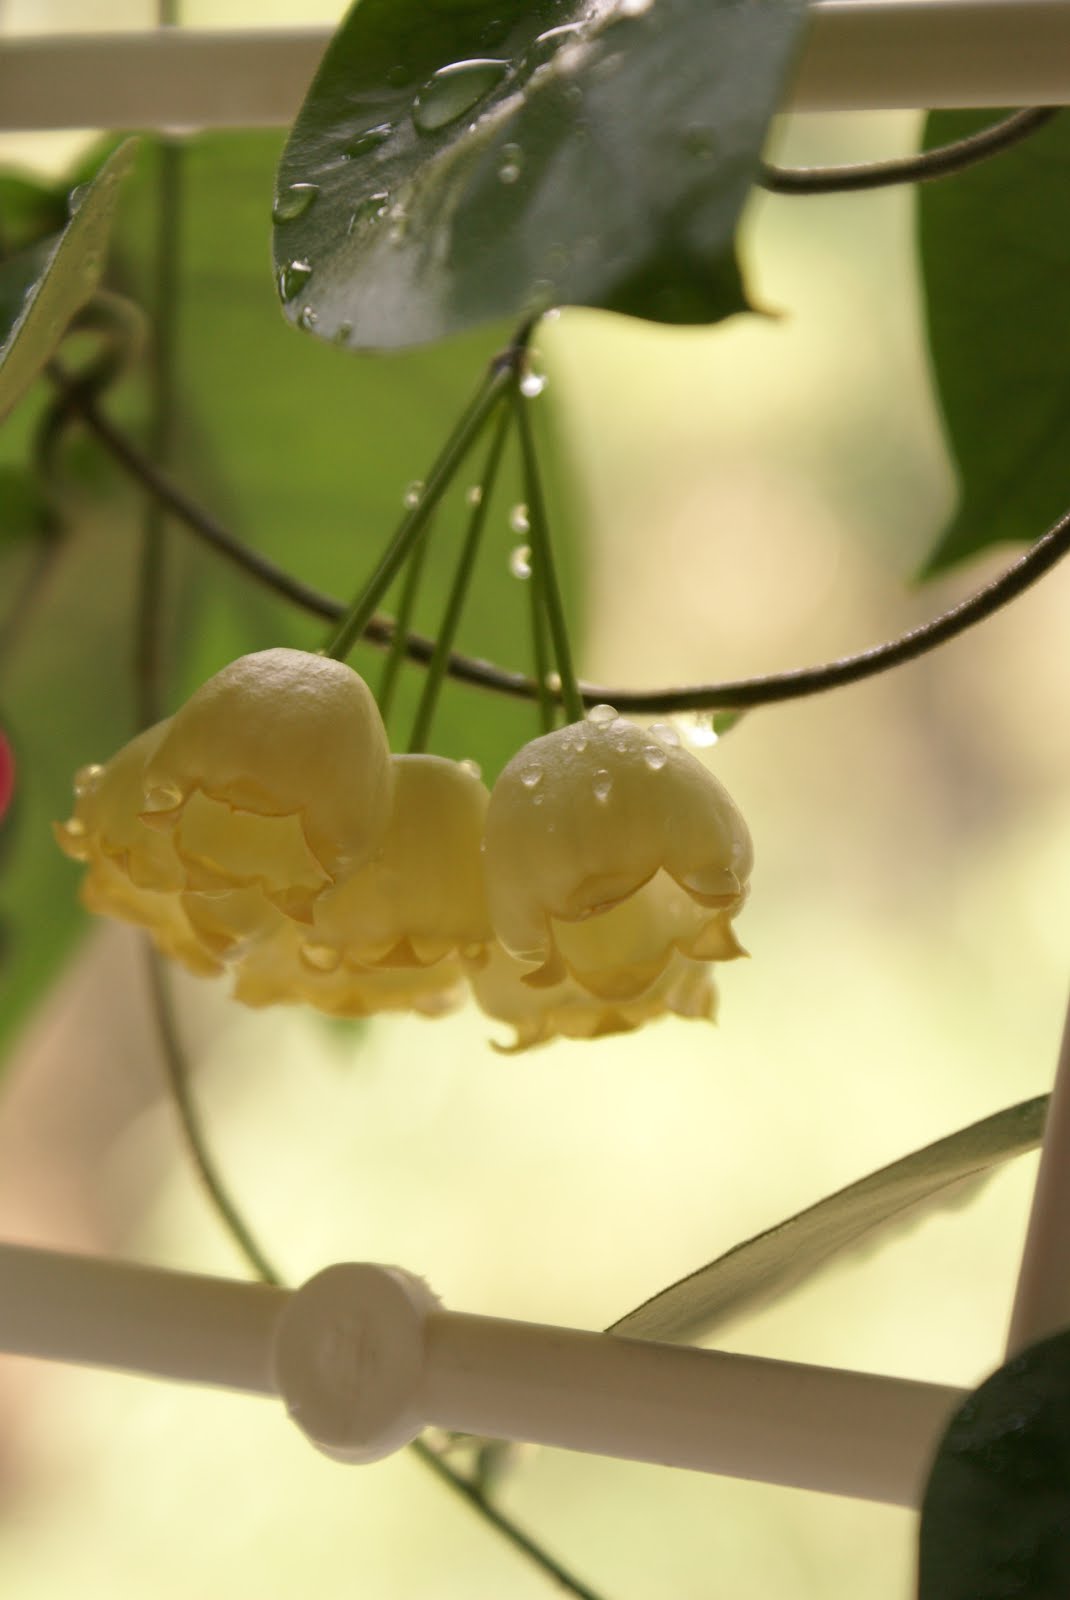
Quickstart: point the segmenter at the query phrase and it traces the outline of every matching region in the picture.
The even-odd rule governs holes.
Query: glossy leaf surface
[[[595,306],[672,323],[710,323],[746,306],[732,240],[805,13],[801,0],[740,5],[737,0],[660,0],[595,7],[582,0],[545,0],[504,8],[492,0],[360,0],[337,32],[306,99],[279,167],[274,256],[286,312],[321,336],[366,348],[424,343],[496,318],[518,319],[559,303]]]

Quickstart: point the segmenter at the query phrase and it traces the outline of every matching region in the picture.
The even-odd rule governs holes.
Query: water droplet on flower
[[[618,713],[614,707],[606,703],[601,703],[591,707],[587,714],[587,720],[598,726],[607,726],[618,718]]]
[[[73,791],[76,797],[84,797],[95,789],[104,770],[103,765],[94,763],[82,766],[75,773],[73,783]]]
[[[278,284],[280,296],[285,303],[289,303],[295,298],[312,275],[312,269],[309,263],[303,260],[293,260],[279,271]]]
[[[592,789],[596,800],[603,803],[607,801],[612,789],[612,777],[606,769],[596,769],[592,781]]]
[[[402,497],[403,506],[410,510],[415,508],[421,501],[425,487],[424,483],[419,480],[413,480],[407,487]]]
[[[530,545],[518,545],[511,551],[508,564],[511,575],[517,579],[526,580],[530,578],[532,571]]]
[[[481,485],[476,484],[469,487],[466,491],[465,496],[465,500],[468,505],[474,508],[481,504],[483,496],[483,489]]]
[[[170,811],[180,804],[183,798],[182,790],[176,784],[166,783],[155,787],[147,792],[145,799],[145,810],[150,811]]]
[[[519,386],[521,394],[526,398],[530,399],[538,397],[546,389],[547,380],[545,374],[530,369],[523,374],[520,380]]]
[[[307,966],[318,972],[329,973],[337,969],[341,959],[340,951],[330,946],[311,942],[304,942],[299,947],[300,958]]]
[[[685,736],[689,744],[696,748],[708,748],[717,743],[718,736],[713,726],[713,713],[697,712],[692,715],[685,725]]]
[[[462,117],[498,84],[507,71],[508,63],[500,59],[479,58],[453,63],[438,70],[419,91],[414,102],[412,114],[414,124],[421,133],[435,132]]]
[[[357,158],[382,144],[389,138],[393,131],[393,124],[385,122],[371,127],[362,132],[350,143],[345,148],[345,155],[350,158]]]
[[[659,746],[651,744],[644,747],[643,752],[643,758],[646,765],[651,771],[658,771],[665,767],[668,759],[667,752]]]
[[[87,833],[86,824],[79,818],[76,817],[69,820],[65,825],[65,831],[68,837],[72,839],[76,839],[83,838]]]
[[[535,806],[541,806],[544,798],[543,794],[537,793],[532,795],[532,804]],[[550,831],[553,831],[553,827],[551,824]]]
[[[479,763],[474,760],[469,758],[465,758],[458,762],[460,769],[470,776],[477,780],[481,779],[482,775],[482,769]]]
[[[649,729],[650,733],[660,740],[663,744],[673,748],[679,747],[681,742],[678,730],[669,722],[655,722]]]
[[[497,175],[500,182],[509,185],[515,183],[521,175],[523,162],[523,153],[521,147],[514,143],[507,143],[502,149]]]
[[[389,195],[387,191],[378,191],[364,198],[352,212],[347,227],[347,234],[351,235],[357,228],[378,222],[386,213],[389,203]]]
[[[530,523],[528,509],[525,504],[520,503],[513,506],[509,514],[509,525],[512,531],[517,534],[527,534],[530,530]]]
[[[307,213],[319,194],[319,185],[308,182],[299,182],[291,184],[276,196],[272,209],[272,219],[277,224],[284,224],[298,219]]]
[[[541,783],[542,777],[542,770],[539,766],[535,765],[525,769],[520,775],[521,784],[528,790],[533,790]]]

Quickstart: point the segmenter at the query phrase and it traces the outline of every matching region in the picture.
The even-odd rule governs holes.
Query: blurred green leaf
[[[406,357],[354,359],[294,333],[280,314],[266,255],[268,211],[281,137],[257,132],[196,139],[185,150],[178,353],[179,426],[171,474],[243,539],[320,587],[347,599],[371,569],[402,510],[406,485],[424,474],[499,340],[488,334]],[[0,885],[0,918],[8,927],[7,954],[0,959],[0,1038],[13,1028],[56,968],[83,920],[77,904],[78,871],[54,846],[49,823],[69,813],[71,775],[84,762],[106,759],[133,731],[132,639],[142,495],[113,472],[107,494],[99,483],[77,502],[77,521],[0,688],[21,761],[23,805]],[[264,591],[172,524],[169,528],[171,595],[166,630],[173,671],[170,710],[202,679],[242,652],[278,643],[318,648],[326,628]],[[514,461],[485,535],[485,553],[462,628],[462,647],[527,670],[527,593],[509,573],[509,505],[522,497]],[[535,712],[522,703],[450,684],[445,691],[432,743],[441,753],[476,759],[489,778],[536,729]],[[144,302],[149,297],[155,232],[154,164],[146,159],[131,174],[115,233],[113,287]],[[464,522],[466,475],[438,521],[416,626],[428,632],[436,625]],[[568,601],[578,608],[577,554],[563,460],[552,448],[549,460]],[[106,399],[108,414],[140,437],[145,417],[145,385],[129,380]],[[423,673],[406,667],[399,690],[396,745],[403,742]],[[4,445],[32,422],[29,402],[0,433],[0,463],[12,459]],[[553,374],[546,395],[531,403],[552,446]],[[384,657],[362,646],[355,663],[375,684]]]
[[[1070,1330],[1034,1345],[999,1369],[962,1404],[942,1441],[924,1497],[920,1533],[918,1600],[1064,1600],[1070,1592]]]
[[[133,164],[137,141],[129,141],[110,157],[95,178],[85,187],[67,225],[59,235],[4,263],[0,270],[0,419],[13,408],[53,353],[72,319],[94,294],[101,279],[122,182]]]
[[[933,373],[961,489],[959,507],[923,571],[927,577],[997,542],[1033,541],[1067,509],[1070,497],[1070,234],[1066,219],[1066,197],[1070,171],[1070,119],[1064,113],[1010,149],[950,179],[922,185],[918,195],[920,252]],[[962,137],[993,121],[993,112],[937,112],[928,117],[924,142],[929,147]]]
[[[1049,1097],[1042,1096],[1008,1108],[900,1159],[743,1243],[659,1293],[613,1324],[610,1331],[634,1337],[664,1340],[696,1340],[731,1319],[752,1312],[795,1289],[847,1249],[876,1242],[881,1232],[962,1197],[952,1191],[966,1180],[982,1178],[1004,1162],[1039,1146]]]
[[[740,5],[737,0],[636,0],[590,6],[583,0],[541,0],[505,8],[495,0],[360,0],[342,23],[321,64],[282,158],[275,201],[275,260],[287,313],[325,338],[366,348],[403,346],[433,340],[497,318],[517,319],[556,303],[595,306],[671,323],[710,323],[747,307],[732,240],[806,12],[803,0]]]

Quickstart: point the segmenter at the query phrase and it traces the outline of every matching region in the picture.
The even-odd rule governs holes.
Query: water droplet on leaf
[[[521,175],[523,163],[523,153],[520,146],[514,143],[508,143],[502,149],[497,174],[500,182],[509,185],[515,183]]]
[[[306,331],[311,331],[318,321],[318,314],[311,305],[306,304],[302,309],[298,317],[298,326]]]
[[[507,71],[508,63],[499,59],[477,58],[451,64],[438,70],[420,90],[413,105],[413,122],[420,132],[431,133],[449,125],[464,115],[499,83]]]
[[[277,224],[284,224],[296,220],[306,214],[318,196],[319,188],[318,184],[307,182],[292,183],[276,196],[272,210],[273,221]]]
[[[394,130],[392,123],[384,122],[364,130],[347,145],[344,152],[347,158],[357,158],[385,143]]]
[[[280,270],[278,280],[279,293],[284,303],[289,303],[296,297],[312,275],[312,268],[306,260],[293,260]]]
[[[387,191],[378,191],[366,197],[359,203],[351,214],[347,228],[347,234],[352,234],[356,228],[379,221],[387,211],[389,203],[389,195]]]

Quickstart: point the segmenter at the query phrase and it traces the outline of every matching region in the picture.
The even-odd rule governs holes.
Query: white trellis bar
[[[285,125],[293,120],[330,35],[330,29],[227,30],[174,28],[140,32],[44,36],[0,36],[0,131],[91,128],[135,129]],[[815,0],[806,42],[785,109],[817,111],[942,107],[998,107],[1070,104],[1070,0]]]
[[[905,1506],[917,1506],[935,1445],[963,1393],[947,1386],[446,1311],[422,1281],[401,1269],[366,1265],[331,1266],[294,1292],[5,1244],[0,1247],[0,1350],[281,1397],[292,1418],[318,1448],[340,1461],[374,1461],[411,1441],[427,1425],[727,1475]]]

